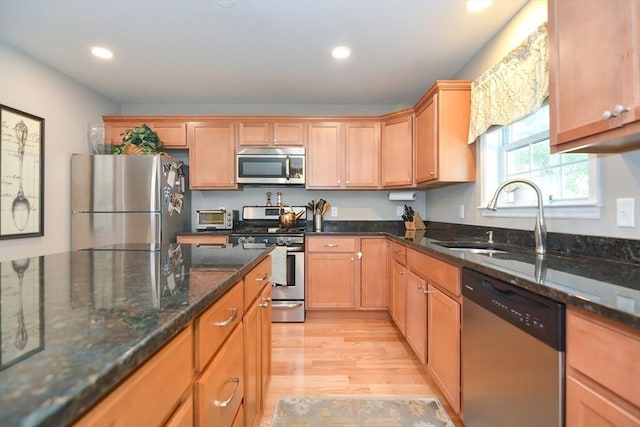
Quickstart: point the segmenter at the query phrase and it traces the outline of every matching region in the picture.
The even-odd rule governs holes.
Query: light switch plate
[[[635,214],[634,210],[635,200],[632,198],[622,198],[616,200],[616,212],[617,226],[622,227],[635,227]]]
[[[333,217],[337,217],[338,215],[338,208],[336,207],[331,207],[331,216]]]

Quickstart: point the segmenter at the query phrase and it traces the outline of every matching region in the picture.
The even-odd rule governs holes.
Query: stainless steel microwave
[[[305,185],[305,149],[301,147],[259,148],[253,148],[239,147],[236,152],[236,160],[237,184],[296,185]]]
[[[196,210],[196,226],[197,230],[208,230],[225,229],[229,230],[233,229],[235,224],[237,223],[239,214],[237,210],[214,209],[212,210]]]

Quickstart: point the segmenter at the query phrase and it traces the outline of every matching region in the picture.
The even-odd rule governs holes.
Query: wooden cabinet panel
[[[211,358],[218,350],[224,341],[231,332],[242,320],[243,307],[243,287],[242,282],[238,282],[221,298],[212,306],[196,319],[195,325],[196,335],[195,348],[196,360],[196,371],[200,372],[204,368]]]
[[[244,413],[245,425],[250,427],[257,423],[260,409],[261,369],[261,357],[260,353],[261,345],[261,339],[260,328],[261,318],[260,301],[256,300],[251,305],[246,312],[242,323],[244,338],[244,378],[245,376],[243,407]]]
[[[343,184],[342,178],[344,166],[344,162],[342,126],[339,123],[332,122],[328,123],[313,123],[309,124],[307,150],[308,154],[306,159],[307,165],[306,184],[306,188],[341,188]]]
[[[277,146],[301,146],[305,145],[305,123],[301,122],[273,122],[273,144]]]
[[[260,410],[264,411],[265,407],[266,397],[271,377],[272,343],[272,286],[265,286],[261,294],[261,347],[260,351],[261,357],[261,366],[260,381],[261,385],[260,392],[261,397],[260,402]]]
[[[357,305],[356,284],[357,277],[355,257],[354,253],[319,253],[310,253],[306,254],[307,262],[307,308],[312,309],[356,309]]]
[[[392,307],[391,315],[394,322],[403,335],[405,334],[406,326],[406,310],[407,288],[407,271],[405,267],[394,260],[391,263],[393,289],[392,300]]]
[[[375,309],[384,310],[387,306],[387,238],[360,238],[360,249],[362,256],[360,263],[360,309]]]
[[[402,265],[406,265],[406,260],[407,250],[406,246],[396,242],[391,241],[391,247],[392,259]]]
[[[244,412],[243,405],[241,404],[236,414],[236,416],[231,427],[244,427],[245,423],[244,422]]]
[[[347,252],[352,253],[356,251],[357,243],[357,238],[349,236],[314,236],[308,238],[305,245],[307,252]]]
[[[410,271],[406,275],[406,314],[405,337],[419,359],[423,364],[427,364],[427,295],[426,291],[427,284],[425,280]]]
[[[422,277],[437,285],[454,296],[461,296],[460,271],[459,267],[447,263],[438,259],[417,251],[410,249],[407,252],[407,264],[410,270],[414,271]]]
[[[178,244],[187,244],[210,245],[226,245],[228,242],[228,235],[177,235],[176,238]]]
[[[240,122],[238,127],[239,139],[239,145],[244,146],[267,146],[272,144],[271,131],[271,123],[265,122]]]
[[[180,121],[158,121],[150,123],[150,127],[157,132],[160,139],[163,145],[163,148],[172,149],[187,149],[186,130],[186,122]]]
[[[383,122],[381,136],[381,152],[380,156],[382,165],[381,176],[381,183],[384,188],[400,187],[410,187],[414,184],[413,173],[413,116],[412,112],[407,112],[398,117],[391,118]]]
[[[346,188],[375,188],[379,187],[379,162],[380,150],[379,137],[380,133],[379,122],[345,123],[345,177],[344,182]]]
[[[593,316],[584,316],[580,311],[569,308],[567,312],[567,364],[570,369],[569,373],[578,372],[588,377],[603,387],[631,403],[637,408],[640,407],[640,383],[634,379],[640,378],[640,366],[638,362],[640,355],[640,334],[635,331],[622,329],[611,323],[606,323]]]
[[[182,120],[163,120],[159,117],[137,116],[104,116],[103,119],[105,127],[105,143],[118,146],[122,143],[123,133],[130,129],[146,124],[157,133],[165,149],[187,149],[186,132],[186,122]]]
[[[205,370],[195,384],[196,418],[199,426],[230,426],[233,422],[243,398],[244,384],[243,327],[236,327],[225,344],[214,358],[212,362]]]
[[[266,284],[270,284],[269,280],[271,273],[271,257],[267,257],[249,273],[245,276],[244,283],[244,307],[246,311],[251,305]]]
[[[428,346],[428,369],[456,414],[460,412],[461,402],[461,339],[460,335],[461,329],[461,308],[460,303],[451,298],[429,283],[428,290]]]
[[[167,423],[165,427],[190,427],[194,426],[194,411],[193,398],[190,394],[187,399],[180,405],[171,418]]]
[[[614,152],[637,148],[639,144],[637,135],[640,131],[640,33],[637,23],[640,19],[640,5],[637,1],[619,0],[597,0],[586,2],[578,2],[550,0],[548,4],[549,12],[549,45],[550,85],[549,90],[551,151]],[[605,111],[613,112],[616,105],[625,106],[627,111],[622,111],[607,118],[602,118]]]
[[[165,423],[178,405],[181,397],[185,392],[193,380],[193,329],[189,327],[181,332],[155,355],[77,422],[75,426],[118,425],[160,425]]]
[[[305,122],[276,122],[254,121],[244,121],[239,123],[239,145],[244,146],[303,146],[305,143]]]
[[[416,105],[416,126],[415,130],[416,158],[416,184],[427,186],[438,186],[475,181],[475,154],[476,144],[467,144],[470,115],[470,81],[445,81],[439,80],[432,86]]]
[[[187,126],[187,139],[189,148],[190,182],[190,187],[194,189],[237,189],[235,174],[235,125],[231,122],[190,122]]]
[[[601,427],[617,426],[634,427],[640,427],[640,417],[637,410],[633,413],[622,407],[615,402],[600,394],[591,389],[587,386],[573,377],[569,376],[566,380],[566,391],[567,395],[566,404],[566,427],[582,427],[586,426]]]

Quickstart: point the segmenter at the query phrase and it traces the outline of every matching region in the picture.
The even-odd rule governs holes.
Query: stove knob
[[[279,246],[281,246],[285,244],[285,238],[281,236],[278,236],[276,240],[276,244]]]
[[[287,237],[284,242],[286,246],[287,246],[291,245],[292,241],[293,240],[289,237]]]
[[[238,238],[238,242],[239,244],[243,244],[247,242],[247,239],[243,236],[242,236]]]
[[[255,240],[253,236],[249,236],[246,238],[246,242],[249,243],[254,243]]]

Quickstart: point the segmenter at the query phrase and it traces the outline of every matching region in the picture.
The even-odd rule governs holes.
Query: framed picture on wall
[[[0,121],[1,125],[0,142],[0,239],[5,239],[31,237],[44,235],[44,129],[44,119],[4,105],[0,105]]]

